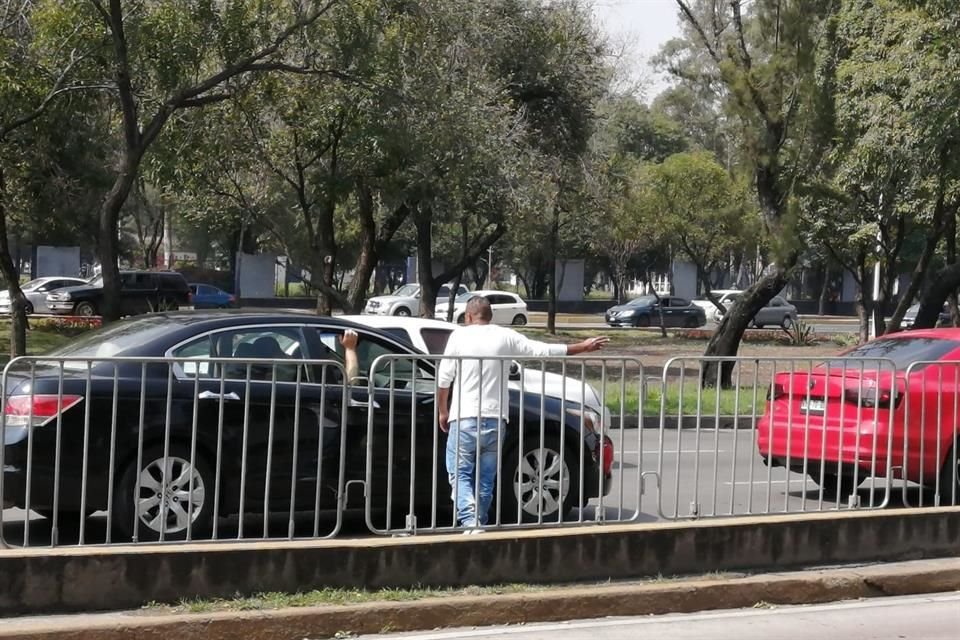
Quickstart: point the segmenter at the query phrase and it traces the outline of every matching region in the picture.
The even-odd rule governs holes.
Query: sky
[[[595,17],[616,48],[623,47],[624,57],[622,62],[631,79],[642,86],[644,98],[648,100],[665,87],[667,79],[655,73],[649,65],[649,60],[665,42],[680,35],[679,19],[675,0],[593,0]]]

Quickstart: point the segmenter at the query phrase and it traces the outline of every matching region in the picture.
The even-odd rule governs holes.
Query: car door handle
[[[238,401],[242,398],[235,392],[230,392],[223,394],[218,393],[207,390],[200,392],[197,396],[199,400],[215,400]]]
[[[350,398],[348,401],[348,407],[355,408],[367,408],[380,409],[380,404],[375,400],[370,400],[366,402]]]

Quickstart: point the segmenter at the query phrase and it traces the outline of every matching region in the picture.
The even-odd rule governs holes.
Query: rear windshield
[[[117,322],[100,329],[86,333],[77,339],[46,354],[59,357],[100,358],[122,355],[126,351],[134,347],[143,345],[157,337],[176,328],[176,323],[165,317],[141,318],[134,320]]]
[[[873,341],[857,347],[842,354],[844,358],[880,358],[893,362],[897,369],[906,369],[913,363],[937,360],[953,350],[960,348],[960,342],[945,339],[928,337],[911,337],[909,338],[886,338]],[[843,367],[843,361],[834,361],[827,363],[831,367]],[[852,365],[847,363],[848,368]]]

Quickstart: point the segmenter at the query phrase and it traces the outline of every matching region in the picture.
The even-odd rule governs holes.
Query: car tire
[[[30,301],[26,301],[25,306],[25,312],[28,316],[29,315],[33,314],[35,310],[33,305]]]
[[[939,506],[955,506],[960,505],[960,438],[949,450],[939,473],[939,493],[940,499]]]
[[[787,315],[789,316],[785,316],[781,323],[781,328],[786,331],[790,331],[794,326],[794,321],[791,316]]]
[[[409,317],[412,315],[410,310],[405,307],[399,307],[394,313],[395,316],[405,317]]]
[[[522,314],[519,314],[514,317],[512,321],[512,325],[517,326],[523,326],[527,324],[527,320],[526,316]]]
[[[465,316],[466,315],[462,314],[458,316],[457,315],[456,322],[457,324],[461,325],[465,324]]]
[[[119,531],[124,537],[141,541],[157,541],[161,538],[171,541],[187,539],[188,527],[192,538],[203,537],[212,525],[215,484],[213,471],[199,451],[191,464],[190,445],[178,442],[170,442],[167,463],[174,481],[180,481],[184,486],[164,479],[164,445],[160,443],[144,448],[138,471],[136,455],[120,476],[113,504],[114,520]],[[183,507],[181,499],[191,497],[189,482],[192,477],[193,482],[192,493],[192,506]],[[169,503],[163,500],[161,494],[170,498]]]
[[[836,473],[824,473],[822,485],[819,472],[811,472],[808,474],[815,484],[819,485],[824,496],[841,500],[853,494],[865,477],[865,472],[862,471],[858,473],[857,482],[855,485],[853,475],[846,474],[840,475]]]
[[[521,523],[552,522],[563,521],[575,507],[579,495],[580,467],[577,463],[574,450],[579,451],[579,445],[571,435],[566,442],[566,455],[561,456],[560,435],[548,432],[544,436],[542,451],[539,433],[532,433],[525,437],[522,453],[516,445],[503,452],[501,478],[509,479],[509,483],[499,486],[500,524],[518,523],[518,511]],[[497,495],[496,493],[487,519],[491,525],[497,522]],[[543,480],[543,493],[540,495],[541,475]]]
[[[74,310],[75,315],[80,316],[89,317],[97,315],[97,310],[95,305],[90,302],[80,302],[75,305]]]

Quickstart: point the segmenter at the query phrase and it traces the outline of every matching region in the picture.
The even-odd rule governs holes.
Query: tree
[[[770,238],[774,261],[766,274],[743,294],[723,318],[704,352],[708,356],[731,357],[736,355],[743,334],[754,315],[785,287],[800,255],[795,232],[796,212],[793,198],[797,184],[803,181],[803,169],[791,162],[792,156],[802,150],[805,132],[804,117],[809,115],[815,88],[813,73],[817,42],[824,29],[824,18],[831,12],[833,3],[828,0],[759,0],[749,3],[738,0],[675,0],[689,30],[687,49],[708,63],[709,72],[703,76],[715,80],[726,107],[741,122],[744,160],[750,164],[765,234]],[[704,384],[730,385],[734,361],[724,361],[718,369],[714,361],[704,367]]]
[[[102,200],[99,217],[99,243],[104,289],[103,316],[110,321],[119,317],[118,229],[121,210],[137,179],[143,159],[175,113],[230,99],[235,88],[231,85],[247,74],[274,71],[301,73],[332,73],[315,65],[300,64],[285,58],[285,45],[313,25],[336,4],[336,0],[300,3],[291,9],[283,3],[235,2],[220,5],[173,0],[144,5],[137,11],[127,13],[121,0],[75,0],[71,3],[89,5],[99,17],[109,39],[100,53],[109,63],[108,75],[114,86],[115,106],[119,130],[117,170],[113,184]]]

